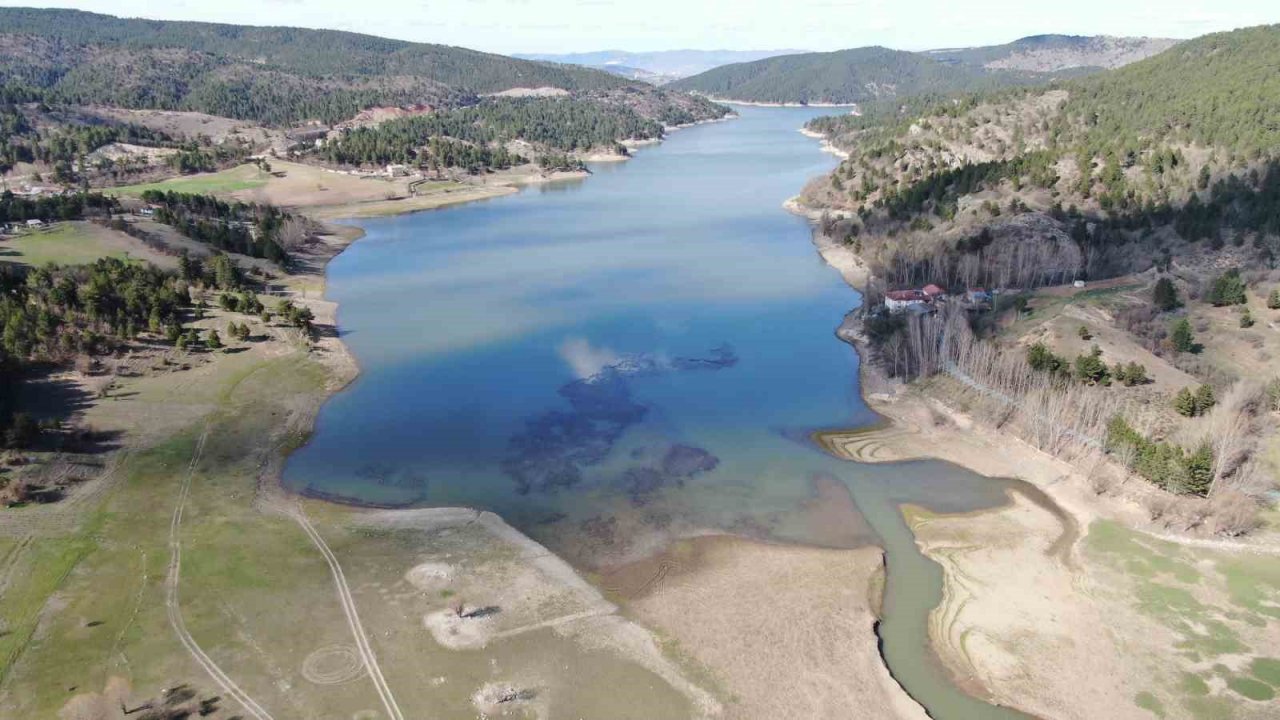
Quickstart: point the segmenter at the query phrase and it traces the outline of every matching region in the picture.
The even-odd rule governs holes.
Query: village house
[[[25,224],[29,228],[39,228],[44,226],[45,224],[42,220],[36,219],[28,219]]]
[[[985,304],[992,302],[992,296],[989,292],[982,288],[969,288],[966,293],[966,301],[971,304]]]
[[[889,291],[885,295],[884,305],[889,311],[894,313],[901,312],[913,306],[921,306],[932,303],[932,299],[921,290],[912,289],[908,290]]]
[[[946,299],[946,291],[939,286],[931,283],[922,288],[892,291],[885,293],[884,303],[885,307],[889,312],[895,313],[910,311],[918,313],[933,312],[935,304]]]

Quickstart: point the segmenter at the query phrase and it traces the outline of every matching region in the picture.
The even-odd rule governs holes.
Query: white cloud
[[[610,349],[594,347],[586,338],[578,337],[572,337],[563,341],[557,349],[559,354],[566,362],[579,379],[585,379],[595,376],[607,367],[619,364],[624,359],[621,355]]]

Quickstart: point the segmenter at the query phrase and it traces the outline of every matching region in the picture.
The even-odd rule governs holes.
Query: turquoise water
[[[876,421],[859,396],[856,353],[832,332],[859,298],[816,256],[806,223],[780,208],[807,180],[834,167],[834,160],[796,130],[818,110],[742,108],[739,120],[683,130],[624,164],[592,166],[593,178],[531,189],[513,196],[439,211],[360,222],[368,234],[330,264],[328,296],[340,303],[340,330],[362,366],[359,379],[325,404],[312,441],[289,459],[284,482],[297,491],[377,505],[465,505],[492,510],[584,569],[599,569],[655,551],[672,537],[714,529],[769,539],[833,545],[883,544],[889,561],[883,648],[895,677],[938,718],[987,718],[1007,714],[957,692],[927,653],[924,618],[940,594],[940,569],[918,553],[897,506],[907,501],[945,512],[1002,504],[1009,481],[990,480],[940,462],[864,465],[839,461],[821,452],[808,438],[814,430],[859,427]],[[834,478],[848,489],[862,514],[817,523],[821,478]]]

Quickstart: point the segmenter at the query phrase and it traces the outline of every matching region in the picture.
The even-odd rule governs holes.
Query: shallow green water
[[[672,537],[711,529],[785,541],[848,545],[882,542],[889,558],[883,650],[895,677],[938,718],[1022,717],[966,697],[951,685],[927,650],[924,618],[940,597],[941,569],[919,554],[897,506],[906,501],[940,511],[964,511],[1001,504],[1008,485],[938,461],[866,466],[832,459],[808,440],[814,430],[859,427],[876,419],[859,398],[856,354],[832,332],[859,298],[815,255],[806,223],[780,208],[809,179],[832,168],[833,159],[796,131],[816,110],[743,108],[738,120],[684,130],[625,164],[597,166],[593,178],[447,210],[361,222],[369,234],[330,264],[328,293],[341,304],[340,329],[362,366],[359,379],[325,406],[312,441],[289,460],[285,482],[299,491],[381,505],[465,505],[490,509],[583,568],[597,569],[660,547]],[[849,490],[863,517],[852,516],[840,527],[814,524],[823,478],[834,478]]]

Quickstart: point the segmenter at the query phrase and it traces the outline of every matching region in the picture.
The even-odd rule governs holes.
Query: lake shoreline
[[[726,105],[738,105],[751,107],[774,108],[830,108],[834,109],[845,108],[859,108],[859,103],[801,103],[797,102],[785,103],[777,103],[720,98],[707,95],[706,99]]]
[[[896,716],[923,717],[923,711],[920,707],[893,677],[874,638],[879,629],[877,623],[867,625],[868,636],[865,642],[856,643],[851,652],[862,657],[859,662],[882,668],[884,681],[876,692],[883,693],[883,707],[893,707]],[[819,244],[815,240],[815,246],[826,261],[839,270],[846,283],[855,288],[866,279],[866,269],[848,249],[835,243]],[[300,495],[345,507],[375,509],[393,512],[410,513],[414,510],[404,504],[398,507],[366,502],[349,496],[303,490]],[[331,306],[331,314],[324,315],[323,320],[331,319],[336,329],[337,304],[324,298],[327,263],[365,234],[356,227],[350,240],[336,249],[320,268],[321,300]],[[335,333],[332,340],[350,360],[347,366],[351,369],[346,375],[338,378],[338,383],[330,388],[330,397],[359,377],[359,368],[353,355],[341,340],[340,333]],[[861,392],[867,406],[879,412],[881,408],[875,401],[874,384],[865,384],[868,380],[867,370],[870,363],[861,363],[863,382]],[[830,551],[830,548],[813,547],[800,543],[785,545],[799,556],[813,556]],[[868,608],[877,607],[884,602],[883,585],[878,588],[868,588],[863,595]],[[746,539],[735,535],[720,533],[713,536],[731,544],[751,542]],[[696,654],[701,650],[706,650],[697,637],[692,635],[686,640],[697,647],[690,648]],[[307,433],[312,432],[318,417],[318,410],[308,418]],[[686,580],[696,586],[701,582],[700,574],[693,574]],[[460,198],[446,205],[455,205],[483,198]],[[403,213],[388,212],[379,214],[406,214],[418,211],[422,208],[405,208]],[[277,474],[274,480],[278,488],[284,488],[282,474]],[[709,573],[708,578],[724,569],[706,568],[699,571]],[[891,412],[884,412],[883,416],[897,422]],[[797,208],[788,203],[787,209],[795,213]],[[505,194],[519,192],[515,187]],[[715,120],[720,123],[732,117]],[[883,548],[877,548],[878,553],[883,553]]]

